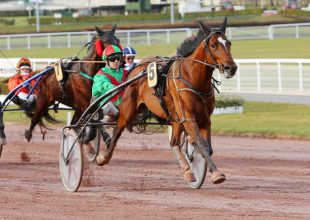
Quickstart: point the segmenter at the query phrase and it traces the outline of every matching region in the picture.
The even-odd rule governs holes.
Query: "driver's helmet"
[[[134,48],[127,46],[129,47],[125,47],[123,50],[124,55],[126,56],[130,56],[135,57],[136,56],[136,52]]]
[[[103,60],[107,60],[108,58],[113,56],[114,55],[124,56],[123,55],[123,53],[120,48],[114,45],[108,45],[103,52],[102,59]]]
[[[21,69],[19,68],[23,66],[28,66],[31,70],[31,63],[29,59],[25,57],[24,57],[22,58],[21,58],[17,64],[17,70]]]

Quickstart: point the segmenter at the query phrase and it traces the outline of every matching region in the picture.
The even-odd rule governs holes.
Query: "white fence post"
[[[274,39],[274,32],[273,25],[270,25],[268,28],[268,35],[270,40]]]
[[[296,25],[296,32],[295,36],[298,40],[299,36],[299,25]]]
[[[87,42],[90,42],[92,38],[89,32],[87,35]]]
[[[27,37],[27,49],[31,50],[29,49],[31,49],[30,36],[29,34]]]
[[[69,49],[71,46],[71,36],[69,32],[67,35],[67,43],[69,45],[67,45]]]
[[[232,28],[228,28],[227,31],[228,29],[228,36],[227,34],[228,38],[228,39],[232,39]]]
[[[129,31],[127,31],[127,45],[131,45],[131,36]]]
[[[147,31],[147,44],[150,45],[151,44],[150,37],[150,31]]]
[[[298,66],[299,68],[299,88],[300,92],[303,92],[303,73],[302,64],[300,61]]]
[[[51,35],[49,34],[47,36],[48,46],[49,50],[51,47]]]
[[[258,62],[256,62],[257,76],[257,90],[260,91],[261,91],[261,86],[260,71],[260,63]]]
[[[277,62],[277,66],[278,78],[278,89],[280,93],[282,90],[282,77],[281,70],[281,66],[280,62]]]
[[[170,44],[170,32],[169,28],[166,32],[166,43],[169,44]]]
[[[192,30],[191,29],[187,29],[187,32],[186,30],[187,37],[190,37],[192,34]]]
[[[7,36],[7,49],[10,50],[11,49],[10,44],[10,36]]]

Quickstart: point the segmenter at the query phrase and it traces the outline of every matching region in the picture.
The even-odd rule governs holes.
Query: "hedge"
[[[154,20],[166,20],[170,19],[170,14],[148,13],[146,14],[135,14],[126,16],[122,15],[104,16],[88,16],[75,18],[71,17],[53,18],[55,17],[43,17],[40,19],[40,23],[44,25],[47,25],[60,23],[64,24],[75,23],[87,23],[100,22],[104,23],[109,22],[139,21],[139,22],[149,20],[149,21]],[[27,19],[28,24],[33,25],[37,24],[36,23],[36,18],[32,17]]]
[[[236,96],[221,95],[217,95],[216,98],[216,107],[219,108],[231,107],[238,106],[243,106],[244,100],[243,98]]]
[[[263,11],[262,9],[246,9],[248,10],[232,11],[214,11],[210,12],[190,13],[186,13],[184,16],[185,19],[197,19],[209,17],[221,17],[240,16],[257,15],[261,15]]]
[[[310,11],[298,10],[283,10],[281,12],[280,10],[280,14],[283,16],[290,17],[297,17],[310,18]]]
[[[54,17],[40,17],[40,23],[44,25],[59,24],[59,23],[63,24],[78,23],[90,23],[97,22],[105,23],[110,22],[108,23],[115,22],[132,22],[151,21],[170,20],[170,13],[143,13],[141,14],[131,14],[126,16],[124,15],[99,16],[88,16],[75,18],[71,17],[54,18]],[[201,18],[212,17],[220,17],[241,16],[258,15],[262,14],[262,9],[246,9],[248,10],[232,11],[221,11],[203,12],[187,13],[184,15],[184,19],[189,19],[196,20]],[[32,17],[27,19],[28,24],[32,25],[36,25],[36,17]],[[177,12],[175,15],[175,19],[181,19],[180,15]]]

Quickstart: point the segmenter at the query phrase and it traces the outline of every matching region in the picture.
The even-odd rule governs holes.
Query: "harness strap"
[[[80,72],[79,74],[88,79],[93,81],[93,77],[90,76],[83,72]]]
[[[210,92],[206,93],[203,92],[194,87],[194,86],[187,81],[183,79],[181,73],[180,66],[179,64],[178,76],[176,76],[175,71],[175,65],[174,63],[173,70],[173,76],[171,79],[173,80],[174,84],[175,87],[178,93],[179,100],[179,104],[182,115],[182,117],[179,123],[182,123],[186,121],[194,121],[195,119],[190,118],[186,118],[184,112],[184,107],[182,102],[181,93],[183,91],[188,91],[192,92],[198,96],[202,101],[204,105],[206,116],[209,122],[211,122],[209,117],[207,113],[207,109],[206,104],[208,100],[214,96],[213,88]],[[179,88],[176,82],[176,80],[179,80],[188,86],[190,88]],[[182,59],[181,62],[183,61]]]

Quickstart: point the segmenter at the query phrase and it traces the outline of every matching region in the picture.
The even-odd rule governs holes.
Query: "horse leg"
[[[208,129],[201,129],[201,130],[203,134],[201,135],[197,123],[193,122],[184,122],[183,124],[187,132],[192,140],[192,144],[197,151],[202,154],[202,156],[206,159],[209,169],[212,174],[211,180],[212,179],[213,184],[218,184],[224,182],[226,179],[224,174],[217,170],[216,166],[211,157],[212,148],[211,145],[211,138],[207,137],[210,136],[210,132],[208,132]],[[206,140],[201,136],[203,135],[206,139]]]
[[[176,157],[179,162],[179,164],[183,173],[183,177],[185,181],[190,182],[194,182],[195,180],[195,178],[193,174],[190,169],[190,167],[184,155],[181,151],[180,149],[181,145],[181,137],[183,129],[180,125],[176,123],[172,123],[172,134],[171,138],[170,145],[172,148],[172,150]]]
[[[109,163],[110,159],[111,159],[117,142],[123,131],[125,127],[126,126],[119,127],[118,125],[113,131],[113,135],[109,145],[108,146],[105,150],[104,154],[98,154],[98,156],[96,158],[96,163],[98,166],[102,166]]]
[[[200,128],[200,133],[210,148],[210,154],[211,156],[213,152],[212,148],[211,139],[211,123],[208,123],[206,127],[204,128]],[[212,174],[211,178],[213,183],[221,183],[220,181],[224,182],[223,176],[225,179],[225,175],[219,171],[218,170],[214,170],[214,167],[210,166],[209,169],[209,170]]]
[[[138,107],[137,100],[129,97],[136,97],[137,94],[136,91],[129,90],[125,95],[123,98],[123,102],[120,106],[120,110],[119,115],[117,122],[117,126],[114,128],[112,137],[111,141],[109,145],[105,150],[104,154],[99,154],[96,158],[96,162],[98,166],[102,166],[108,163],[112,157],[113,152],[117,143],[117,142],[125,128],[138,113]]]
[[[38,123],[42,117],[48,110],[48,102],[43,99],[42,98],[41,102],[37,102],[35,111],[32,117],[31,118],[31,124],[28,130],[25,131],[24,135],[28,142],[30,142],[31,138],[32,138],[32,134],[35,127]],[[41,107],[42,106],[44,107]]]

